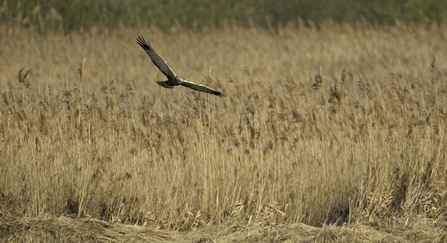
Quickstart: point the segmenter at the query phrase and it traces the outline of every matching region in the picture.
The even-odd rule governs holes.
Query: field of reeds
[[[347,0],[282,0],[280,5],[276,0],[200,0],[178,1],[154,0],[129,0],[125,1],[103,0],[88,1],[82,0],[61,1],[57,0],[0,0],[0,25],[22,27],[35,30],[40,33],[44,33],[56,31],[67,33],[74,31],[90,30],[94,26],[100,26],[112,28],[123,26],[130,28],[145,28],[154,26],[166,32],[173,27],[179,27],[196,30],[209,27],[220,28],[227,26],[254,26],[262,28],[268,28],[282,26],[300,20],[310,25],[319,25],[329,20],[339,23],[349,23],[362,22],[374,25],[393,25],[397,22],[405,24],[414,24],[427,25],[444,23],[447,19],[447,2],[443,0],[397,0],[393,1]]]
[[[232,28],[195,32],[179,29],[166,33],[154,29],[94,29],[81,33],[39,35],[31,31],[3,27],[0,38],[0,238],[4,241],[134,241],[225,242],[230,241],[313,242],[415,242],[441,242],[446,239],[447,194],[446,139],[447,97],[446,44],[447,29],[444,25],[425,28],[399,26],[376,29],[360,25],[336,25],[327,22],[320,29],[292,26],[271,30]],[[136,42],[136,36],[144,36],[179,75],[194,82],[206,84],[224,92],[228,96],[222,98],[180,87],[170,90],[158,86],[155,81],[165,79]]]

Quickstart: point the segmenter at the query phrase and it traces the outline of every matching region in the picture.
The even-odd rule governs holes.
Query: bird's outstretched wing
[[[183,80],[182,79],[183,83],[181,85],[185,86],[194,90],[208,93],[216,95],[220,97],[225,97],[225,94],[221,92],[211,88],[204,85],[194,83],[189,81]]]
[[[168,79],[172,79],[176,77],[176,75],[173,71],[159,54],[157,54],[150,44],[150,43],[146,41],[143,37],[138,37],[137,40],[137,44],[139,44],[149,56],[155,65]]]

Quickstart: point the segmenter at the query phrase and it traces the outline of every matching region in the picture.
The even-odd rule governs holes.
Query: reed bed
[[[10,221],[28,217],[53,217],[88,218],[167,229],[186,230],[229,222],[267,226],[301,223],[317,226],[367,224],[377,227],[392,224],[394,218],[403,224],[423,218],[434,221],[444,220],[446,213],[446,126],[447,104],[445,27],[420,28],[400,26],[386,29],[378,29],[328,24],[320,28],[286,27],[274,31],[232,28],[216,31],[208,30],[198,33],[174,29],[167,34],[154,29],[129,29],[109,30],[97,28],[85,33],[40,36],[23,30],[7,31],[0,38],[1,85],[0,130],[0,220]],[[139,35],[147,38],[176,72],[189,80],[210,85],[224,91],[228,97],[220,98],[178,87],[173,90],[161,89],[154,81],[164,78],[134,40]]]

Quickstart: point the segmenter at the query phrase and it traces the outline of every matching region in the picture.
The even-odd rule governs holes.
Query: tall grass
[[[1,38],[2,86],[0,113],[0,217],[5,220],[23,217],[51,216],[92,217],[112,221],[186,230],[195,227],[232,220],[266,225],[299,222],[315,225],[360,222],[380,224],[392,216],[410,219],[414,217],[443,218],[446,212],[445,124],[446,112],[444,56],[447,52],[442,37],[446,30],[440,27],[429,30],[402,27],[379,30],[329,25],[319,31],[312,29],[281,28],[276,35],[257,29],[232,29],[194,34],[183,30],[169,36],[154,29],[113,31],[41,37],[18,31]],[[229,97],[218,98],[184,89],[164,90],[152,82],[163,78],[134,40],[137,35],[144,35],[176,71],[186,78],[222,89]]]
[[[67,33],[74,31],[84,31],[98,26],[112,28],[123,26],[134,28],[150,27],[154,26],[165,31],[179,27],[195,30],[206,28],[221,28],[227,26],[253,26],[265,28],[275,28],[301,20],[310,25],[323,23],[329,20],[339,23],[353,23],[361,22],[373,25],[393,25],[397,22],[407,24],[442,24],[446,21],[447,2],[440,0],[376,1],[314,0],[283,0],[281,5],[273,0],[242,1],[228,0],[212,0],[171,1],[155,0],[146,1],[138,0],[119,1],[103,0],[90,1],[82,0],[63,1],[51,0],[2,0],[0,4],[0,25],[18,27],[24,27],[37,30],[41,33],[57,31]]]

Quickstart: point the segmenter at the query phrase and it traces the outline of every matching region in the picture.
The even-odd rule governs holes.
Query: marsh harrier
[[[165,61],[152,47],[148,41],[141,37],[137,37],[137,44],[139,44],[149,56],[155,65],[169,80],[163,81],[157,81],[158,84],[163,87],[172,89],[176,86],[180,85],[185,86],[194,90],[208,93],[223,97],[226,95],[221,92],[211,88],[204,85],[194,83],[183,79],[175,74],[173,70],[169,67]]]

